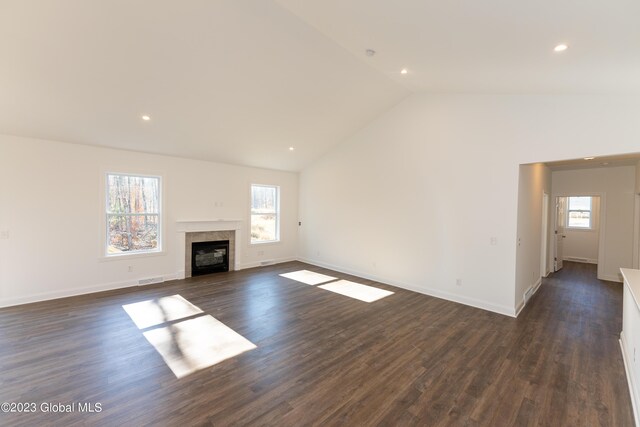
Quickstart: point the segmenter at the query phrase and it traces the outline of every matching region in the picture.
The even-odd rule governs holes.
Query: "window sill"
[[[567,227],[566,226],[565,231],[571,231],[571,232],[575,231],[582,232],[594,232],[597,230],[594,228],[585,228],[571,227]]]
[[[250,245],[269,245],[280,244],[281,242],[281,240],[277,240],[273,241],[255,242],[250,242]]]
[[[164,256],[168,253],[163,250],[159,251],[139,253],[126,253],[114,255],[110,255],[108,256],[104,255],[98,258],[98,262],[106,262],[122,260],[127,260],[131,259],[153,257]]]

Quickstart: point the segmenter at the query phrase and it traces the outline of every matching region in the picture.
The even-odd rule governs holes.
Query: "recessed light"
[[[584,160],[591,160],[595,159],[595,157],[585,157]]]
[[[366,56],[372,57],[373,56],[376,54],[376,51],[372,49],[366,49],[365,52]]]
[[[151,117],[148,115],[143,115],[141,116],[142,120],[146,121],[150,121]]]
[[[555,52],[562,52],[568,49],[568,45],[566,44],[559,44],[555,46],[554,49]]]
[[[405,68],[403,68],[400,72],[401,74],[406,75],[408,72],[409,71]]]
[[[289,147],[289,151],[294,151],[295,149],[295,147],[291,146]]]

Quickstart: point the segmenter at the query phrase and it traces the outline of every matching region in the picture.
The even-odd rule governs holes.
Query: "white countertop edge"
[[[623,276],[625,285],[627,286],[637,306],[638,310],[640,310],[640,270],[624,268],[621,268],[620,270]]]

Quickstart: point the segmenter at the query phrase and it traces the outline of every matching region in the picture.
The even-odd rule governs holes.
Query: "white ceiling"
[[[566,170],[586,169],[606,167],[613,167],[637,165],[640,160],[640,153],[633,153],[614,156],[607,156],[595,157],[591,159],[575,159],[551,162],[544,163],[553,171]]]
[[[223,1],[127,0],[0,0],[0,133],[19,135],[285,170],[299,170],[406,96],[409,91],[364,63],[282,7],[270,1],[227,0]],[[153,119],[144,123],[139,117],[148,113]]]
[[[640,93],[640,1],[632,0],[513,1],[357,0],[342,1],[258,0],[0,0],[0,133],[4,133],[285,170],[300,170],[413,91],[519,93]],[[571,46],[564,54],[553,54],[552,47],[562,41]],[[363,54],[367,47],[378,51],[372,58]],[[143,123],[140,115],[149,114],[153,120]],[[402,77],[398,71],[405,66],[410,72]]]
[[[369,62],[378,70],[418,90],[441,92],[545,93],[619,93],[640,92],[640,1],[636,0],[426,0],[324,0],[320,1],[276,0],[354,54],[362,57],[366,48],[376,49],[377,53]],[[553,47],[561,43],[569,44],[569,49],[561,54],[553,53]],[[405,66],[410,72],[401,77],[398,72]]]

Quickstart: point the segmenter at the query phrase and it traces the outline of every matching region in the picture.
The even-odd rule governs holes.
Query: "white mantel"
[[[234,269],[239,271],[241,263],[240,247],[242,246],[242,221],[237,219],[214,219],[210,220],[184,220],[176,221],[177,241],[177,257],[176,264],[179,268],[177,276],[178,279],[185,279],[184,263],[185,255],[186,233],[218,231],[235,231]]]
[[[194,232],[219,231],[232,230],[241,230],[241,220],[233,219],[215,219],[213,220],[200,220],[178,221],[176,223],[176,229],[179,233]]]

